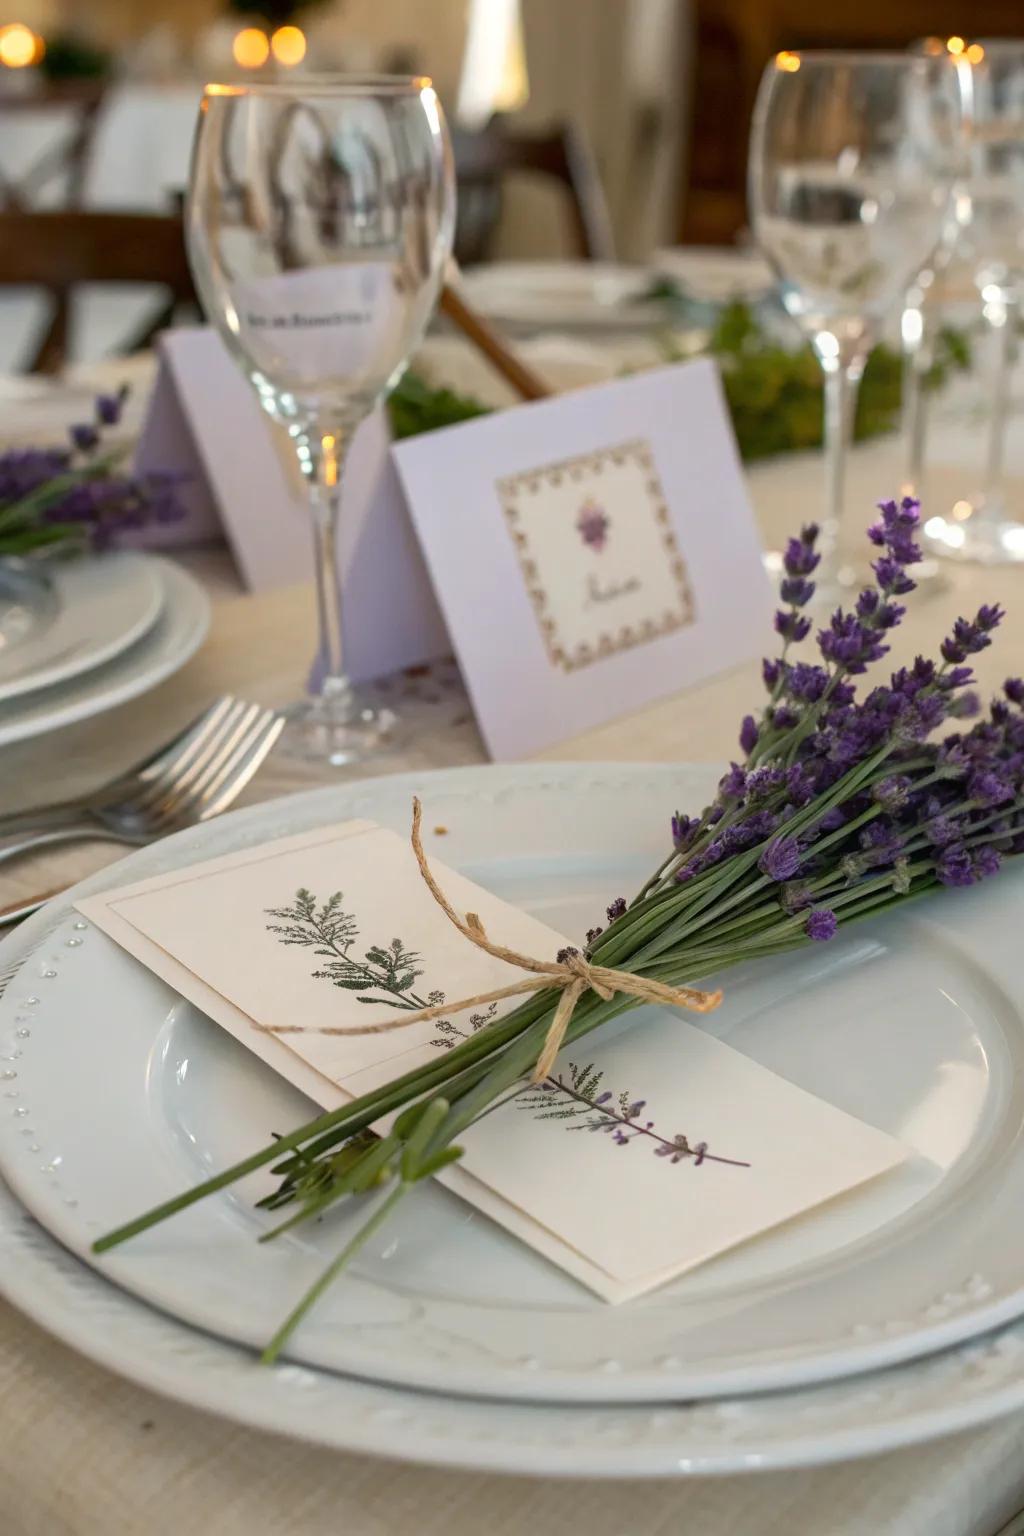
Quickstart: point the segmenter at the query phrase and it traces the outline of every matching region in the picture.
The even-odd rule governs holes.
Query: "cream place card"
[[[461,1139],[466,1156],[440,1176],[447,1186],[611,1303],[627,1300],[830,1200],[856,1200],[858,1187],[896,1167],[907,1154],[899,1143],[767,1071],[672,1011],[644,1008],[564,1048],[547,1076],[482,1117]],[[369,822],[356,821],[285,839],[81,901],[81,913],[322,1106],[333,1107],[435,1057],[499,1017],[496,1003],[376,1034],[317,1033],[400,1020],[403,1014],[506,986],[521,973],[466,941],[429,895],[407,841]],[[553,959],[566,938],[433,860],[434,874],[457,910],[478,912],[488,933],[522,953]],[[282,1025],[302,1032],[274,1034]]]
[[[770,590],[716,367],[706,359],[604,383],[402,441],[392,449],[435,589],[487,744],[495,758],[521,757],[759,654],[771,608]]]

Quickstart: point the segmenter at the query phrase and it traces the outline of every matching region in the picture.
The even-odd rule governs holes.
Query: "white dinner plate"
[[[973,1428],[1024,1408],[1024,1325],[1019,1323],[948,1352],[836,1385],[683,1405],[547,1406],[464,1399],[391,1388],[293,1365],[256,1367],[250,1355],[145,1306],[85,1267],[32,1220],[0,1181],[0,1273],[7,1299],[55,1336],[113,1372],[200,1411],[216,1413],[245,1425],[341,1450],[460,1469],[585,1478],[674,1478],[802,1468],[887,1452]]]
[[[650,269],[611,263],[575,261],[555,262],[522,262],[493,263],[463,270],[460,281],[468,301],[486,317],[498,323],[510,326],[637,330],[657,325],[662,319],[657,306],[643,299],[653,282]]]
[[[727,248],[699,247],[674,247],[658,250],[651,263],[657,272],[676,281],[693,297],[712,303],[723,303],[733,300],[754,302],[771,292],[777,281],[768,262],[756,252]]]
[[[160,612],[164,593],[159,564],[153,557],[134,552],[118,552],[63,562],[52,561],[49,570],[57,606],[52,619],[6,651],[0,648],[0,703],[62,682],[98,667],[125,650],[153,626]]]
[[[146,556],[146,565],[156,575],[159,613],[149,629],[113,659],[78,676],[22,696],[0,702],[0,747],[42,734],[101,713],[144,693],[184,665],[205,638],[209,624],[209,601],[201,586],[175,563],[159,557]]]
[[[604,1401],[674,1400],[790,1387],[895,1363],[973,1336],[1024,1311],[1024,1190],[1022,984],[1016,957],[1022,874],[1011,869],[977,891],[942,894],[805,953],[731,973],[724,1004],[707,1025],[753,1059],[901,1139],[919,1154],[912,1165],[719,1258],[643,1299],[612,1308],[439,1187],[420,1189],[311,1313],[292,1342],[295,1358],[390,1383],[511,1398]],[[355,1217],[345,1209],[261,1249],[253,1241],[272,1220],[252,1207],[269,1182],[256,1176],[97,1260],[88,1254],[95,1237],[310,1117],[309,1103],[84,920],[68,918],[27,962],[0,1002],[0,1050],[19,1053],[0,1121],[0,1164],[22,1200],[58,1238],[117,1282],[183,1319],[241,1343],[262,1344],[344,1239]],[[701,803],[716,778],[712,769],[579,765],[457,769],[341,786],[236,813],[132,855],[105,876],[116,884],[355,815],[406,831],[413,789],[446,827],[446,861],[569,934],[583,930],[613,895],[629,892],[663,853],[669,811]]]

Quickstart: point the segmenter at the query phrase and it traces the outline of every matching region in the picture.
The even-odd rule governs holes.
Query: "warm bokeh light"
[[[956,58],[965,52],[966,45],[965,41],[962,37],[954,35],[947,39],[946,47],[948,52]]]
[[[0,28],[0,63],[9,68],[21,68],[33,65],[41,60],[45,51],[42,39],[36,36],[30,28],[20,23],[11,23]]]
[[[968,520],[973,515],[974,507],[968,500],[959,500],[952,506],[952,516],[956,521],[961,522]]]
[[[973,43],[967,47],[964,57],[970,64],[975,65],[980,64],[983,60],[985,56],[985,51],[983,46],[979,43]]]
[[[801,62],[798,54],[784,50],[776,54],[775,61],[776,68],[785,72],[798,72]]]
[[[929,37],[924,40],[922,47],[923,51],[926,55],[937,57],[945,52],[945,45],[940,37]]]
[[[265,33],[258,28],[248,27],[238,32],[234,38],[232,49],[234,60],[240,67],[248,69],[259,69],[266,63],[270,53],[270,43]]]
[[[270,42],[271,49],[276,61],[286,67],[292,67],[300,63],[305,56],[307,47],[305,35],[299,27],[292,25],[286,25],[278,28],[272,35]]]

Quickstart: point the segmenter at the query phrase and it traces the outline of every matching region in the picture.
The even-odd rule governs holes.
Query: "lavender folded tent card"
[[[710,361],[700,360],[592,387],[402,441],[392,449],[430,574],[488,747],[497,759],[526,755],[759,654],[772,603],[757,534],[716,369]]]
[[[610,1302],[626,1301],[838,1196],[856,1201],[859,1187],[901,1164],[906,1151],[899,1143],[776,1076],[670,1011],[647,1008],[565,1048],[542,1083],[528,1087],[477,1122],[462,1138],[464,1160],[439,1175],[447,1186]],[[318,1103],[329,1109],[426,1061],[492,1020],[509,1003],[424,1021],[381,1034],[317,1034],[392,1020],[411,1010],[505,986],[521,973],[467,942],[450,924],[422,882],[409,844],[392,832],[359,820],[286,839],[86,899],[79,906],[84,915]],[[524,953],[551,958],[565,942],[562,936],[432,859],[433,871],[456,908],[478,912],[488,933]],[[302,1033],[274,1034],[274,1026],[303,1024]]]
[[[185,476],[181,491],[188,515],[180,535],[196,540],[224,534],[243,580],[255,592],[312,580],[313,566],[309,508],[297,458],[284,430],[272,422],[216,332],[208,328],[179,328],[161,337],[158,376],[136,456],[138,469],[174,469]],[[338,574],[342,589],[343,647],[347,672],[356,683],[450,654],[450,645],[390,457],[390,435],[384,410],[377,410],[358,429],[347,461],[339,533]]]

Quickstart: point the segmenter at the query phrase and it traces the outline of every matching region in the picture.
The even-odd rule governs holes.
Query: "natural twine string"
[[[422,806],[414,796],[411,844],[422,878],[445,915],[467,940],[495,958],[533,974],[529,979],[458,1001],[425,1008],[382,1022],[360,1026],[257,1025],[260,1030],[277,1035],[309,1032],[332,1036],[380,1034],[505,999],[547,989],[562,991],[530,1081],[537,1083],[549,1074],[581,995],[589,989],[607,1002],[620,993],[644,1002],[660,1003],[700,1013],[710,1012],[721,1003],[722,991],[707,992],[685,987],[675,987],[625,971],[592,964],[576,950],[565,951],[563,960],[549,961],[529,957],[489,939],[476,913],[459,917],[431,872],[421,841]]]

